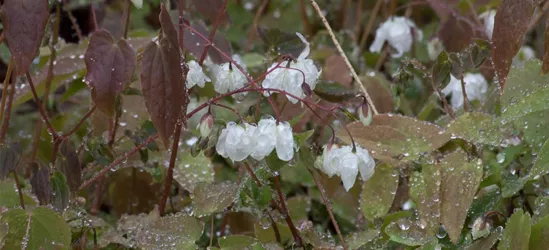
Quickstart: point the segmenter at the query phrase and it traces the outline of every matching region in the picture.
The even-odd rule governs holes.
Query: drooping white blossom
[[[496,10],[491,10],[484,12],[479,15],[479,21],[480,19],[483,23],[485,28],[485,30],[490,40],[492,39],[493,32],[494,28],[496,12]]]
[[[526,44],[524,47],[523,45],[517,54],[514,58],[512,64],[515,67],[523,67],[526,62],[535,58],[536,58],[536,55],[534,50],[530,46],[526,46]]]
[[[263,88],[270,88],[283,90],[297,97],[302,98],[306,96],[302,88],[302,84],[307,84],[312,91],[315,88],[321,72],[314,63],[313,59],[308,59],[310,52],[310,43],[299,33],[295,33],[302,41],[306,45],[304,49],[300,54],[296,60],[288,63],[285,62],[279,65],[279,63],[274,63],[269,67],[268,71],[271,71],[265,78],[262,84]],[[287,96],[288,100],[295,104],[299,101],[291,96]],[[269,96],[271,92],[265,91],[265,96]]]
[[[230,158],[234,161],[241,161],[250,156],[257,160],[261,160],[270,154],[275,150],[279,160],[288,161],[294,157],[295,145],[291,125],[287,122],[280,122],[277,124],[275,119],[271,117],[267,117],[260,120],[257,126],[245,122],[243,127],[233,122],[228,123],[226,128],[221,131],[216,147],[218,154],[226,158]]]
[[[231,59],[237,63],[237,64],[241,66],[244,71],[247,71],[247,66],[240,55],[238,54],[233,54],[231,58],[233,58]]]
[[[248,81],[246,75],[240,71],[240,70],[233,66],[231,66],[229,62],[222,64],[213,70],[216,74],[215,75],[215,83],[214,88],[216,92],[222,94],[242,88]]]
[[[442,42],[438,37],[434,37],[428,41],[427,48],[428,54],[430,59],[434,61],[435,60],[436,60],[438,56],[444,49],[443,43]]]
[[[470,101],[477,100],[484,101],[488,88],[488,84],[484,77],[479,73],[465,73],[464,76],[465,88],[467,96]],[[451,95],[451,106],[455,111],[463,106],[464,102],[463,94],[461,84],[461,80],[454,78],[452,75],[450,82],[442,91],[446,95]]]
[[[188,68],[189,66],[189,71],[187,75],[186,81],[186,85],[187,89],[189,89],[196,85],[197,85],[202,88],[204,87],[206,82],[210,82],[211,80],[210,78],[205,75],[202,68],[196,61],[192,60],[187,63]]]
[[[413,43],[414,38],[419,41],[423,39],[423,32],[419,29],[418,29],[413,21],[404,17],[390,17],[386,22],[382,23],[376,31],[375,40],[369,48],[370,52],[375,52],[379,53],[383,48],[384,43],[387,41],[390,46],[397,51],[392,55],[392,57],[397,58],[402,56],[406,52],[410,51]]]
[[[322,158],[319,168],[330,177],[337,175],[341,178],[345,189],[348,191],[353,187],[357,176],[360,171],[362,181],[366,181],[371,178],[375,171],[375,162],[368,152],[368,151],[358,146],[356,148],[356,152],[353,152],[352,146],[347,146],[339,147],[334,145],[331,148],[327,146],[324,147],[324,152]]]

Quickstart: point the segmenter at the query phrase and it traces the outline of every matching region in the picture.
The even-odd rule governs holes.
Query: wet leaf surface
[[[518,52],[521,46],[523,38],[528,29],[528,26],[535,7],[533,0],[525,0],[521,1],[511,0],[503,0],[499,6],[495,18],[492,40],[492,60],[499,79],[499,84],[502,89],[505,85],[507,78],[513,59]]]
[[[4,245],[3,249],[43,249],[47,250],[66,249],[70,248],[71,238],[71,232],[69,226],[65,223],[64,219],[51,209],[44,207],[38,207],[29,211],[21,209],[12,209],[2,214],[0,221],[8,223],[8,233],[4,239]]]
[[[180,64],[180,55],[177,40],[177,33],[165,8],[164,8],[160,15],[160,19],[162,26],[162,32],[159,38],[159,46],[154,42],[150,42],[144,50],[141,62],[141,81],[143,94],[147,109],[156,128],[166,147],[170,137],[173,133],[177,122],[181,113],[185,100],[185,85]]]
[[[418,212],[418,224],[425,236],[433,236],[437,231],[439,227],[439,223],[441,222],[441,191],[440,191],[442,179],[440,165],[426,165],[422,167],[422,173],[414,172],[411,177],[410,183],[410,197],[416,204]]]
[[[234,202],[237,197],[238,187],[235,183],[224,182],[226,183],[214,184],[200,184],[193,190],[194,198],[193,202],[196,216],[201,217],[209,215],[216,212],[221,212],[233,202]]]
[[[128,44],[126,40],[122,39],[115,43],[111,34],[107,30],[101,29],[94,32],[91,36],[87,50],[85,54],[85,58],[87,73],[85,78],[91,89],[92,97],[99,110],[112,117],[114,115],[115,99],[125,88],[129,84],[137,63],[136,55],[132,47]]]
[[[498,250],[527,250],[528,248],[531,231],[531,227],[530,223],[531,221],[529,213],[524,213],[521,209],[517,209],[509,219],[504,229],[503,234],[498,245]]]
[[[0,207],[5,207],[9,209],[13,208],[17,208],[21,207],[17,188],[15,184],[14,181],[5,180],[7,181],[0,181]],[[36,205],[36,202],[28,195],[24,193],[23,195],[23,199],[26,207]]]
[[[56,161],[57,167],[63,174],[66,178],[66,181],[69,187],[72,192],[76,192],[82,182],[81,176],[82,172],[80,161],[77,153],[72,142],[69,140],[65,140],[60,144],[59,154]]]
[[[347,101],[355,97],[361,93],[356,90],[350,89],[339,83],[319,82],[314,89],[314,93],[323,99],[330,102],[339,103]]]
[[[179,156],[181,157],[177,165],[174,169],[174,180],[178,182],[184,189],[192,193],[196,186],[202,183],[210,184],[214,181],[214,177],[213,166],[211,163],[210,159],[204,156],[203,152],[193,158],[189,153]]]
[[[489,249],[493,247],[500,238],[502,233],[502,229],[503,228],[499,227],[487,237],[479,239],[474,242],[470,245],[465,248],[468,250],[480,250]]]
[[[352,123],[346,126],[357,143],[369,150],[374,158],[382,160],[390,160],[394,157],[401,157],[403,161],[417,160],[422,153],[429,152],[442,146],[450,139],[450,136],[443,133],[439,127],[433,124],[417,120],[413,118],[398,115],[386,114],[374,116],[371,124],[366,127],[360,122]],[[340,131],[337,136],[350,145],[351,141],[345,131]]]
[[[470,112],[462,115],[448,125],[446,132],[455,137],[463,139],[474,143],[478,143],[496,146],[509,146],[513,141],[520,140],[513,135],[513,127],[501,125],[499,119],[488,114],[476,112]]]
[[[62,212],[68,207],[70,199],[70,192],[69,187],[67,184],[65,176],[61,172],[57,171],[51,176],[52,198],[52,204],[57,210]]]
[[[27,72],[38,53],[42,39],[45,33],[45,28],[49,18],[49,5],[47,0],[8,0],[3,2],[0,14],[4,30],[3,31],[4,38],[12,55],[15,57],[15,68],[14,72],[16,76],[21,76]]]
[[[110,176],[108,181],[109,185],[109,192],[108,199],[112,205],[113,213],[119,216],[126,213],[129,214],[135,214],[147,212],[154,208],[154,206],[158,204],[161,194],[162,184],[155,182],[152,175],[142,169],[130,167],[132,168],[123,168],[118,170]]]
[[[398,173],[391,165],[383,163],[377,166],[376,166],[374,175],[367,181],[363,183],[360,199],[360,209],[365,218],[372,220],[386,215],[391,207],[398,185]]]
[[[6,144],[0,148],[0,181],[4,180],[5,179],[9,176],[9,174],[15,170],[21,159],[21,148],[17,145],[8,145]]]
[[[539,244],[542,242],[546,242],[547,238],[549,235],[549,217],[547,216],[537,222],[532,226],[529,244],[529,250],[542,250],[546,248],[546,244]]]
[[[31,169],[32,173],[30,181],[32,188],[33,193],[36,195],[39,201],[40,205],[45,205],[51,203],[52,192],[49,173],[48,168],[40,163],[35,162],[31,163],[29,168]]]

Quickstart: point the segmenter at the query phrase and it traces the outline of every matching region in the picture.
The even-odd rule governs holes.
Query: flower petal
[[[284,161],[288,161],[292,159],[294,155],[294,140],[291,125],[287,122],[281,122],[277,125],[276,130],[277,135],[276,138],[276,152],[279,158]]]

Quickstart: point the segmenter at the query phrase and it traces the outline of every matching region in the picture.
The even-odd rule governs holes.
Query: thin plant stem
[[[208,38],[209,43],[205,45],[199,61],[199,65],[203,65],[204,60],[206,59],[207,53],[207,52],[213,41],[214,37],[222,18],[224,13],[226,12],[226,8],[229,0],[224,0],[224,2],[216,18],[215,22],[209,35],[209,40]]]
[[[167,199],[170,193],[173,180],[173,170],[174,168],[179,146],[179,140],[181,132],[182,127],[182,123],[178,123],[175,128],[174,139],[172,145],[168,171],[166,175],[166,179],[164,182],[164,190],[160,200],[159,207],[159,212],[161,215],[164,214]]]
[[[377,0],[370,14],[368,21],[362,34],[362,36],[360,40],[359,47],[362,51],[366,43],[368,37],[373,27],[374,22],[381,7],[383,0]]]
[[[298,247],[302,247],[302,240],[289,214],[289,212],[286,205],[284,196],[281,190],[280,183],[280,178],[279,174],[274,176],[274,181],[276,189],[279,199],[282,211],[281,212],[286,216],[284,216],[287,223],[293,236],[295,242]]]
[[[249,51],[253,40],[256,34],[256,33],[258,26],[259,20],[264,12],[270,1],[271,0],[263,0],[256,13],[254,17],[252,26],[249,32],[246,44],[244,51],[247,52]]]
[[[549,1],[545,1],[545,2],[541,8],[540,13],[533,18],[532,18],[531,22],[530,22],[527,30],[529,31],[535,28],[539,22],[549,9]]]
[[[461,74],[461,79],[460,77],[462,93],[463,95],[464,109],[466,112],[470,111],[470,109],[467,95],[465,86],[466,82],[465,84],[463,77],[463,74]]]
[[[11,55],[4,81],[2,86],[3,86],[1,99],[0,110],[0,121],[4,120],[3,119],[7,97],[9,94],[9,85],[11,80],[11,76],[13,71],[14,65],[14,57],[12,56]]]
[[[342,0],[341,3],[340,7],[338,20],[337,27],[340,27],[338,28],[343,29],[345,24],[345,19],[349,3],[349,0]]]
[[[21,186],[18,175],[17,175],[16,171],[14,171],[12,172],[16,186],[18,192],[20,204],[22,209],[25,209],[25,206],[23,194],[21,188]]]
[[[317,4],[315,0],[310,0],[310,1],[317,13],[321,19],[325,27],[328,31],[332,40],[336,47],[339,53],[343,58],[348,68],[351,72],[354,79],[358,84],[360,88],[364,94],[366,98],[368,103],[372,109],[373,114],[377,116],[378,112],[375,106],[364,85],[357,74],[344,52],[335,35],[318,4]]]
[[[442,101],[444,107],[447,113],[452,119],[452,120],[456,118],[454,113],[452,109],[449,105],[445,97],[445,96],[440,89],[441,88],[436,87],[431,77],[431,83],[433,88],[437,93]]]
[[[93,215],[97,215],[99,212],[102,201],[103,188],[105,183],[106,178],[105,176],[101,176],[98,184],[96,187],[95,194],[95,198],[93,202],[91,207],[90,212]]]
[[[79,128],[93,113],[96,109],[96,105],[93,105],[92,107],[76,125],[68,133],[61,135],[62,140],[63,140],[69,137],[76,132]]]
[[[210,220],[210,236],[209,247],[211,248],[213,245],[214,233],[215,235],[214,228],[214,216],[212,213]]]
[[[82,41],[84,38],[81,30],[77,22],[77,21],[72,12],[68,7],[67,4],[67,0],[63,0],[63,12],[64,10],[67,14],[73,28],[75,30],[79,41]]]
[[[278,227],[275,222],[274,219],[271,214],[267,211],[266,213],[268,216],[271,222],[271,225],[273,229],[275,236],[276,241],[281,244],[282,244],[280,233]]]
[[[313,35],[313,28],[311,23],[308,17],[306,8],[306,4],[305,0],[300,0],[300,10],[301,20],[303,24],[305,33],[308,35]]]
[[[32,93],[36,103],[37,103],[38,109],[43,120],[45,124],[46,122],[48,132],[49,132],[54,140],[57,139],[57,134],[55,130],[51,124],[47,115],[44,109],[36,91],[32,78],[32,77],[28,71],[27,70],[26,74]]]
[[[355,28],[354,32],[355,34],[355,42],[359,42],[360,31],[362,26],[361,27],[363,12],[364,14],[363,7],[363,0],[358,0],[355,12],[355,17],[356,17],[354,26]]]
[[[325,194],[325,190],[321,182],[317,177],[311,168],[307,167],[308,170],[311,174],[320,192],[322,198],[330,217],[330,219],[334,227],[342,245],[344,249],[344,250],[348,249],[338,224],[335,218],[329,201]]]
[[[126,4],[126,8],[125,13],[126,13],[125,18],[123,35],[124,39],[127,39],[128,37],[129,28],[131,20],[131,7],[132,5],[130,0],[125,0]]]

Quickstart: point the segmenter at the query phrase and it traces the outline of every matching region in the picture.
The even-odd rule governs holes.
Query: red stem
[[[166,180],[164,182],[164,191],[161,198],[159,205],[159,211],[160,215],[164,214],[167,199],[170,193],[171,187],[173,180],[173,170],[177,156],[179,144],[179,140],[181,132],[182,127],[182,123],[178,123],[175,129],[174,139],[171,150],[171,154],[170,159],[168,171],[166,176]]]
[[[27,70],[26,74],[32,93],[35,101],[37,105],[41,116],[44,122],[46,123],[48,132],[49,132],[54,140],[56,140],[58,136],[55,130],[51,124],[48,118],[40,100],[38,96],[31,76],[29,72]]]
[[[207,52],[211,44],[212,46],[213,42],[214,39],[215,35],[215,34],[220,23],[224,13],[226,12],[226,8],[229,0],[225,0],[216,18],[215,22],[209,35],[208,42],[205,46],[202,53],[199,61],[199,65],[202,66],[205,59],[207,55]]]

